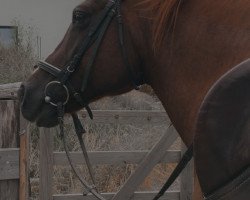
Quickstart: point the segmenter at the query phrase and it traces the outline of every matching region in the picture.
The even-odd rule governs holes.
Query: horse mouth
[[[58,118],[56,110],[56,109],[50,107],[52,106],[44,106],[44,110],[43,108],[37,117],[35,122],[38,127],[43,127],[50,128],[55,126],[58,125]]]
[[[58,120],[57,113],[55,109],[50,107],[51,106],[43,106],[42,108],[35,111],[28,110],[22,109],[22,114],[25,119],[31,122],[33,122],[39,127],[43,127],[50,128],[55,126],[58,125]]]
[[[37,122],[35,122],[38,127],[52,128],[53,127],[58,125],[58,121],[57,117],[49,118],[49,119],[45,117],[46,118],[40,117],[35,121]]]

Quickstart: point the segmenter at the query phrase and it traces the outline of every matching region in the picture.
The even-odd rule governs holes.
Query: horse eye
[[[75,10],[73,13],[73,17],[72,21],[73,23],[78,22],[80,22],[84,20],[89,17],[89,14],[83,11]]]

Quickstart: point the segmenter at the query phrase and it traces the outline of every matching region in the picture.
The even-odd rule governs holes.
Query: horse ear
[[[249,133],[250,129],[250,59],[249,59],[235,67],[224,75],[215,83],[206,96],[203,102],[198,115],[196,127],[194,147],[195,160],[197,168],[197,173],[199,177],[202,188],[206,195],[214,191],[220,186],[231,181],[236,175],[241,173],[243,169],[249,165],[250,155],[250,137]],[[214,176],[210,177],[212,173]],[[248,188],[250,185],[248,181]]]

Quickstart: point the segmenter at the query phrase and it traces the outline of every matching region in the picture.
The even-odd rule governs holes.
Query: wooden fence
[[[29,148],[28,141],[27,122],[23,120],[20,114],[19,108],[19,104],[16,97],[16,92],[19,87],[19,84],[12,84],[8,85],[0,86],[0,200],[28,200],[28,152]]]
[[[6,200],[18,199],[23,200],[28,199],[28,153],[29,155],[28,142],[29,138],[27,128],[27,123],[20,116],[16,93],[19,83],[0,86],[0,118],[1,122],[0,129],[0,200]],[[157,163],[177,163],[180,159],[185,149],[184,144],[181,151],[171,151],[167,150],[177,138],[178,135],[173,127],[170,127],[153,148],[149,151],[109,152],[89,152],[91,161],[95,165],[99,165],[108,164],[112,165],[137,164],[138,166],[134,173],[130,176],[126,182],[117,193],[109,193],[103,194],[104,198],[115,200],[126,200],[130,199],[139,200],[151,200],[157,191],[143,192],[136,192],[138,187],[152,170]],[[40,168],[39,191],[39,200],[76,200],[80,199],[89,200],[96,199],[91,195],[84,197],[80,194],[69,194],[65,195],[56,194],[52,194],[53,174],[53,166],[68,165],[65,153],[61,152],[53,152],[53,129],[40,128]],[[139,124],[144,124],[161,125],[168,122],[165,112],[159,111],[94,111],[95,123],[128,124],[134,123]],[[193,182],[193,165],[191,162],[186,169],[182,172],[180,191],[174,191],[168,192],[160,199],[179,200],[186,200],[191,199]],[[71,154],[75,164],[83,164],[82,156],[80,152],[72,152]],[[88,123],[85,111],[79,114]],[[9,144],[6,146],[5,138],[7,137],[12,139],[7,139]]]

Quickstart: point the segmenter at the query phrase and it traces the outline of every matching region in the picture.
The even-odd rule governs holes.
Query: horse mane
[[[170,34],[174,32],[175,25],[179,10],[182,0],[142,0],[141,4],[139,5],[143,5],[144,9],[151,12],[152,14],[152,23],[153,43],[153,47],[156,51],[161,45],[166,35]]]

